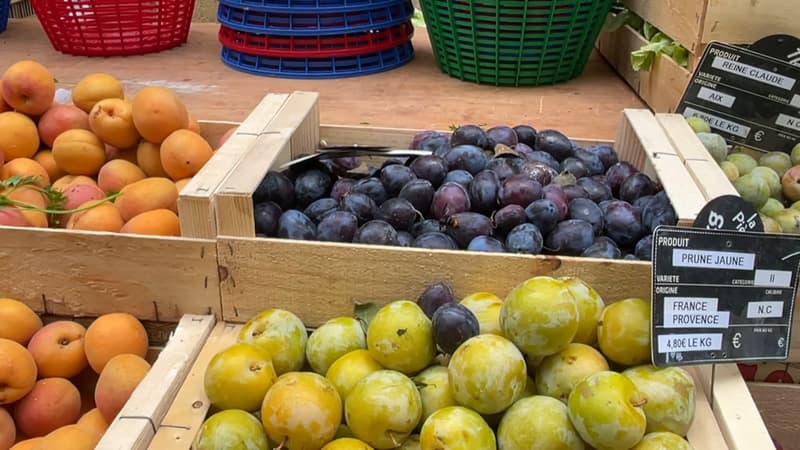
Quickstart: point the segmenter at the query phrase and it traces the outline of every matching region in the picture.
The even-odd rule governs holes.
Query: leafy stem
[[[5,206],[11,206],[26,210],[36,211],[51,215],[57,215],[72,214],[88,210],[107,202],[112,202],[120,196],[121,192],[108,193],[105,197],[90,205],[72,209],[64,209],[66,198],[62,192],[54,189],[50,186],[40,187],[41,178],[33,176],[12,176],[5,180],[0,182],[0,207]],[[40,193],[46,198],[46,206],[42,208],[32,204],[10,198],[10,194],[22,188],[28,188]]]

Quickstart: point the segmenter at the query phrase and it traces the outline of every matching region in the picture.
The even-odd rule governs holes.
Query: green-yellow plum
[[[394,370],[382,370],[370,374],[357,383],[345,401],[345,413],[346,423],[355,436],[377,449],[394,449],[407,439],[417,426],[422,414],[422,402],[417,388],[412,380],[402,373]]]
[[[729,161],[723,161],[719,164],[721,168],[728,179],[728,180],[732,182],[739,178],[740,174],[739,175],[738,167],[733,163]]]
[[[366,348],[366,338],[363,328],[357,319],[350,317],[340,317],[329,320],[311,333],[306,344],[306,358],[313,371],[324,376],[332,363],[345,354],[354,350]]]
[[[718,134],[710,132],[698,132],[697,136],[710,154],[717,162],[723,161],[728,155],[729,150],[726,141]]]
[[[703,132],[706,133],[710,133],[711,129],[709,125],[705,120],[701,118],[696,116],[686,118],[687,123],[692,129],[695,133],[699,133]]]
[[[794,201],[790,206],[790,208],[800,210],[800,201]]]
[[[230,409],[217,412],[203,422],[193,443],[192,448],[196,450],[252,450],[268,448],[268,441],[262,424],[256,417],[245,411],[237,409]]]
[[[421,450],[421,445],[420,436],[417,434],[413,434],[407,438],[397,450]]]
[[[780,225],[777,221],[770,217],[760,214],[761,219],[764,227],[764,232],[769,233],[776,233],[781,234],[783,231]]]
[[[669,432],[655,432],[646,434],[638,444],[630,450],[694,450],[694,447],[682,437],[676,434]]]
[[[424,312],[415,302],[400,300],[388,304],[380,308],[371,321],[367,331],[367,347],[371,356],[385,368],[399,371],[409,375],[415,374],[430,365],[436,354],[431,321]]]
[[[474,336],[461,345],[452,356],[448,368],[449,378],[453,396],[457,403],[472,409],[481,414],[494,414],[504,411],[523,394],[527,380],[526,364],[523,355],[515,345],[505,338],[491,334]]]
[[[494,294],[486,292],[476,292],[462,299],[460,303],[472,311],[478,319],[481,334],[490,334],[503,335],[500,326],[499,317],[503,302],[502,299]]]
[[[795,165],[783,174],[782,181],[782,192],[784,197],[790,202],[795,202],[800,201],[800,165]]]
[[[734,187],[741,197],[757,209],[761,209],[770,197],[770,188],[767,182],[762,178],[751,174],[747,174],[741,176],[732,183]]]
[[[800,210],[792,208],[787,208],[775,215],[773,218],[780,226],[783,233],[792,234],[800,234]]]
[[[595,373],[609,370],[609,366],[604,356],[594,348],[585,344],[573,343],[559,353],[546,357],[537,368],[535,377],[536,383],[536,389],[539,394],[549,396],[566,403],[568,397],[576,385],[586,377]]]
[[[620,365],[629,366],[639,365],[649,362],[651,358],[651,345],[650,324],[651,316],[650,303],[640,298],[631,298],[619,301],[607,306],[603,312],[598,330],[598,341],[600,349],[606,358]]]
[[[579,319],[578,330],[571,342],[580,343],[591,345],[595,344],[597,340],[597,327],[603,310],[605,306],[604,301],[596,290],[579,278],[573,277],[562,277],[560,279],[565,285],[572,295],[578,308],[578,315]]]
[[[759,166],[768,167],[774,170],[780,178],[793,164],[789,154],[782,152],[768,152],[761,156],[758,161]]]
[[[350,352],[337,359],[330,367],[326,374],[326,378],[330,380],[335,387],[341,398],[345,400],[355,385],[362,379],[368,375],[384,368],[373,358],[367,350],[359,349]]]
[[[762,178],[768,185],[771,197],[775,197],[780,195],[782,191],[782,187],[781,178],[776,171],[768,167],[760,166],[753,169],[750,173],[750,175]]]
[[[355,438],[348,426],[345,424],[340,424],[335,435],[334,434],[334,439],[347,438]]]
[[[424,422],[420,434],[421,447],[425,449],[452,450],[496,450],[497,446],[496,439],[493,431],[480,415],[470,409],[459,406],[449,406],[435,412]]]
[[[289,311],[278,309],[269,309],[259,313],[244,324],[237,338],[238,342],[254,344],[262,348],[271,355],[275,370],[278,375],[293,371],[298,371],[303,367],[305,360],[305,349],[308,338],[308,334],[304,324],[296,315]]]
[[[529,279],[514,288],[505,299],[500,314],[500,324],[503,335],[509,339],[523,352],[528,355],[543,356],[554,354],[566,347],[577,334],[579,323],[579,314],[577,302],[563,281],[550,277],[538,276]]]
[[[326,444],[321,450],[373,450],[373,448],[366,443],[358,439],[349,437],[345,437],[336,439]]]
[[[527,376],[525,388],[521,396],[523,398],[532,396],[537,395],[537,389],[535,380],[529,376]]]
[[[751,155],[744,153],[738,152],[736,153],[732,153],[727,156],[726,160],[732,162],[737,166],[740,176],[748,175],[754,168],[758,166],[757,162]]]
[[[774,198],[769,198],[766,202],[758,211],[761,214],[769,217],[773,217],[785,208],[781,202]]]
[[[506,411],[502,418],[498,427],[497,438],[499,448],[505,450],[583,450],[586,446],[570,421],[567,405],[549,396],[533,396],[519,400]]]
[[[412,379],[417,386],[420,394],[423,409],[421,423],[425,421],[431,414],[445,407],[457,405],[452,393],[449,380],[448,368],[440,365],[434,365],[424,370]]]
[[[695,415],[695,398],[696,392],[693,378],[685,370],[677,367],[658,368],[648,365],[626,369],[623,374],[631,380],[647,401],[642,408],[647,418],[647,432],[668,431],[683,436],[687,433]]]
[[[313,372],[290,372],[280,376],[264,398],[261,410],[261,418],[263,426],[270,440],[278,444],[282,449],[293,450],[318,449],[333,439],[342,420],[342,402],[334,386],[325,378]]]
[[[569,396],[568,403],[569,416],[573,425],[583,440],[597,450],[608,450],[629,449],[638,443],[646,432],[646,416],[641,407],[645,400],[634,384],[625,376],[615,372],[603,371],[589,376],[578,384]]]
[[[796,165],[800,164],[800,143],[797,143],[793,148],[791,152],[790,151],[790,156],[792,163],[792,165]]]
[[[270,355],[261,348],[250,344],[239,343],[231,346],[214,355],[208,365],[204,374],[204,390],[212,405],[220,410],[235,409],[253,412],[258,410],[266,393],[273,385],[277,378]]]

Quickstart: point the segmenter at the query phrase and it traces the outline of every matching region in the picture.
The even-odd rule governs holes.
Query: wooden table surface
[[[0,71],[19,59],[33,59],[46,65],[60,82],[67,86],[90,72],[107,72],[122,79],[131,94],[147,84],[163,84],[178,91],[196,117],[209,120],[242,120],[266,93],[308,90],[321,92],[321,117],[322,123],[395,127],[444,129],[453,124],[513,125],[527,123],[540,128],[556,128],[573,137],[613,139],[621,109],[646,107],[635,94],[595,52],[583,75],[575,80],[554,86],[522,88],[500,88],[463,82],[442,73],[436,65],[425,28],[417,29],[414,39],[415,59],[405,66],[382,74],[332,80],[295,80],[254,76],[233,70],[221,62],[217,35],[219,27],[216,23],[193,23],[187,45],[160,53],[131,57],[93,58],[65,55],[54,50],[37,20],[32,17],[24,19],[10,19],[6,32],[0,34]]]

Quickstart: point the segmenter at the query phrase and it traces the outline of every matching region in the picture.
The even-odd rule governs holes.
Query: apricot
[[[40,150],[33,158],[36,162],[44,168],[47,173],[50,180],[53,181],[57,180],[67,174],[61,170],[56,163],[51,150]]]
[[[76,209],[90,201],[95,200],[99,200],[105,198],[105,193],[97,186],[93,184],[82,183],[70,184],[63,192],[65,199],[63,206],[64,210],[72,210]],[[56,217],[59,226],[66,226],[71,217],[71,214],[61,214]]]
[[[173,211],[166,209],[158,209],[144,212],[132,218],[121,228],[120,232],[130,234],[154,235],[167,236],[180,236],[180,222],[178,217]]]
[[[173,180],[177,180],[194,176],[210,160],[213,155],[213,150],[206,140],[199,134],[189,130],[177,130],[168,136],[162,143],[160,149],[160,155],[162,167]]]
[[[35,448],[43,439],[42,437],[32,438],[26,439],[22,441],[17,442],[10,450],[31,450]]]
[[[129,148],[138,144],[140,136],[133,123],[132,112],[132,104],[122,99],[111,98],[98,101],[91,110],[89,114],[89,122],[91,129],[103,142],[119,148]]]
[[[80,209],[91,208],[72,214],[65,227],[68,229],[92,231],[119,232],[124,224],[117,207],[112,203],[105,201],[92,200],[78,207]]]
[[[99,317],[89,325],[86,332],[84,345],[89,364],[96,373],[100,374],[109,360],[118,355],[127,353],[136,355],[144,358],[147,352],[149,341],[145,328],[139,320],[127,313],[109,313]]]
[[[191,177],[187,178],[186,178],[175,181],[175,185],[180,195],[181,192],[192,179]]]
[[[28,117],[18,112],[10,111],[0,113],[0,143],[0,150],[4,155],[4,160],[7,162],[17,158],[32,158],[40,146],[40,141],[36,124]]]
[[[8,450],[13,446],[16,440],[16,427],[13,418],[5,408],[0,407],[0,450]]]
[[[6,163],[0,170],[0,178],[6,180],[14,176],[27,177],[25,176],[38,177],[37,185],[44,187],[50,185],[50,177],[46,170],[43,166],[33,159],[27,158],[17,158]]]
[[[0,113],[8,111],[12,111],[13,109],[11,106],[6,103],[3,97],[2,79],[0,79]]]
[[[169,176],[164,169],[161,162],[160,151],[160,145],[145,141],[142,141],[137,148],[137,163],[142,170],[150,177],[162,177],[167,178]]]
[[[24,186],[10,191],[6,194],[8,198],[14,200],[27,206],[43,209],[47,207],[47,200],[44,194],[29,186]],[[41,211],[33,209],[22,208],[19,208],[20,213],[28,223],[28,226],[43,228],[48,227],[48,219],[47,214]]]
[[[87,365],[87,368],[83,370],[80,374],[70,379],[72,382],[78,389],[81,394],[81,411],[83,415],[95,407],[94,400],[94,393],[97,381],[99,376],[92,368]]]
[[[109,423],[104,419],[99,409],[95,407],[81,416],[77,423],[77,425],[94,434],[100,439],[109,427]]]
[[[155,86],[149,86],[140,90],[135,96],[133,102],[133,120],[136,128],[144,139],[153,143],[159,144],[174,131],[187,128],[189,124],[188,112],[184,104],[175,92],[167,88]]]
[[[177,214],[177,206],[178,192],[174,182],[166,178],[155,177],[151,177],[130,184],[124,187],[121,191],[121,195],[116,201],[122,217],[126,222],[130,220],[141,213],[157,209],[169,209]]]
[[[59,168],[68,174],[94,176],[106,161],[105,148],[103,142],[95,134],[90,131],[79,129],[73,129],[60,134],[55,140],[52,148],[53,156]]]
[[[88,114],[79,108],[73,105],[57,105],[53,106],[44,113],[38,122],[38,131],[42,142],[48,147],[52,147],[54,140],[62,133],[71,129],[79,129],[90,130],[89,119]]]
[[[81,79],[72,91],[72,100],[74,105],[87,113],[89,113],[96,103],[102,100],[111,98],[122,99],[125,97],[124,88],[121,82],[113,76],[105,73],[91,73]]]
[[[150,370],[150,365],[146,360],[139,356],[131,354],[121,354],[111,358],[101,372],[95,390],[95,403],[106,422],[111,423],[127,402],[135,389]]]
[[[0,338],[14,341],[22,345],[26,345],[34,334],[42,328],[42,322],[38,315],[29,307],[25,304],[18,300],[10,298],[0,298],[0,321],[3,325],[0,329]]]
[[[200,134],[201,132],[201,127],[199,123],[196,119],[192,114],[192,113],[187,111],[188,120],[188,124],[187,129],[196,133]]]
[[[95,435],[76,424],[72,424],[60,428],[45,436],[32,447],[31,450],[93,450],[99,441]]]
[[[14,341],[8,339],[0,338],[0,405],[12,403],[22,398],[32,390],[36,382],[37,372],[35,361],[28,351],[20,344]]]
[[[28,394],[15,404],[14,417],[18,427],[26,436],[33,437],[43,436],[63,426],[75,423],[80,416],[81,403],[79,391],[68,379],[53,377],[40,379]]]
[[[134,182],[139,181],[147,177],[143,170],[135,164],[123,159],[115,159],[105,163],[98,173],[98,185],[104,192],[119,192],[126,186]]]
[[[37,365],[39,377],[54,377],[71,378],[82,372],[88,365],[84,349],[84,338],[86,330],[81,324],[71,321],[61,320],[47,324],[33,335],[27,346]]]
[[[55,93],[55,80],[51,72],[44,66],[37,62],[29,60],[21,60],[11,65],[2,76],[2,95],[6,103],[18,112],[31,116],[38,116],[43,114],[52,106]]]
[[[109,161],[119,159],[125,160],[130,162],[134,164],[138,164],[137,159],[137,152],[138,142],[137,145],[130,148],[122,149],[117,148],[113,146],[106,144],[105,148],[106,156],[106,160]]]
[[[23,211],[18,208],[9,206],[0,207],[0,226],[23,227],[29,227],[31,225]]]
[[[97,186],[96,181],[90,177],[85,176],[81,175],[64,175],[58,179],[52,184],[51,189],[58,190],[63,192],[71,186],[81,184],[86,184],[90,185]]]

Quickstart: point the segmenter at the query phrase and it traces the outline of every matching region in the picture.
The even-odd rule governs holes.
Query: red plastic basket
[[[53,46],[57,50],[67,54],[86,56],[112,56],[135,55],[157,52],[180,46],[187,40],[194,8],[195,0],[31,0],[34,11]]]
[[[252,55],[275,57],[298,58],[312,58],[340,56],[352,56],[368,53],[376,53],[394,48],[410,41],[413,34],[413,26],[409,23],[376,31],[327,36],[291,36],[259,35],[237,31],[221,25],[219,33],[219,40],[225,47]]]

